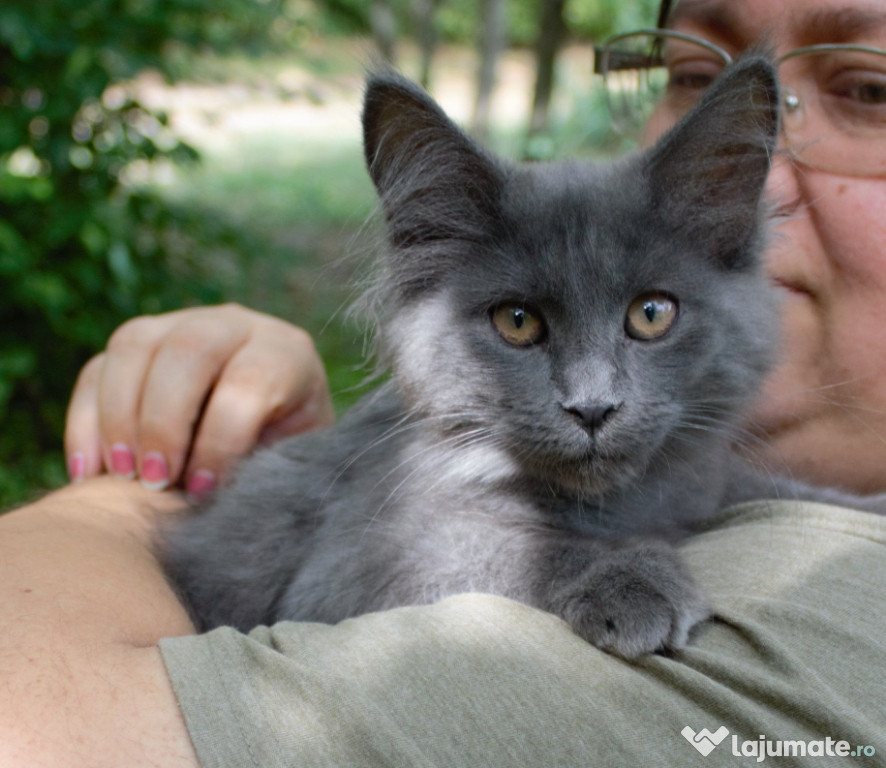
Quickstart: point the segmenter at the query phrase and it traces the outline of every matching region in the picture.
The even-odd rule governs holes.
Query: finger
[[[300,329],[281,323],[271,331],[253,337],[258,340],[241,348],[225,367],[208,402],[197,432],[186,475],[187,489],[193,493],[204,493],[228,475],[233,464],[257,444],[330,424],[334,418],[324,369],[309,335]]]
[[[75,482],[100,474],[103,468],[99,422],[98,397],[99,382],[105,357],[103,353],[92,357],[78,375],[67,411],[64,438],[65,457],[70,479]]]
[[[137,421],[146,380],[159,346],[176,321],[174,314],[134,318],[123,325],[110,337],[97,393],[101,449],[105,465],[117,475],[132,476],[136,473],[139,437]]]
[[[138,419],[138,459],[142,481],[151,487],[159,488],[175,482],[181,477],[203,406],[226,363],[250,339],[250,326],[243,323],[237,312],[196,312],[170,330],[163,339],[154,356],[144,384]]]
[[[289,396],[282,407],[275,411],[269,409],[258,440],[261,444],[270,444],[284,438],[303,432],[331,426],[334,422],[335,415],[324,365],[310,335],[301,328],[286,325],[291,341],[287,341],[287,354],[282,359],[288,360],[293,377],[289,386]]]
[[[334,409],[324,373],[322,381],[318,386],[315,391],[310,393],[303,403],[298,405],[295,411],[287,416],[266,423],[258,437],[258,444],[269,445],[287,437],[304,432],[324,428],[330,426],[334,423]]]

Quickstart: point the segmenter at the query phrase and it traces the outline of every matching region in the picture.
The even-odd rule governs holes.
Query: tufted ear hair
[[[487,241],[499,219],[500,201],[503,184],[503,171],[499,163],[450,120],[430,96],[417,85],[393,72],[387,71],[370,75],[366,87],[362,120],[366,163],[386,216],[389,238],[394,250],[392,258],[420,259],[424,276],[420,282],[428,282],[446,259],[455,257],[468,246]]]
[[[756,249],[746,247],[759,231],[762,194],[777,141],[779,128],[778,114],[779,94],[776,71],[767,57],[756,55],[737,60],[704,95],[694,109],[649,151],[647,169],[654,209],[660,212],[673,227],[687,231],[709,243],[716,258],[727,268],[743,268],[754,256]]]

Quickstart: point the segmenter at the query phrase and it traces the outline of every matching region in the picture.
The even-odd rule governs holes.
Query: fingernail
[[[167,462],[161,453],[152,451],[147,453],[142,460],[141,473],[141,482],[144,487],[148,489],[157,491],[165,489],[169,482]]]
[[[213,472],[206,470],[198,470],[193,474],[188,483],[187,488],[187,493],[195,501],[203,501],[211,492],[215,487],[217,481]]]
[[[68,461],[68,471],[71,482],[76,483],[82,481],[85,476],[85,455],[81,452],[76,452],[71,455]]]
[[[111,468],[114,474],[129,479],[135,476],[135,466],[133,454],[125,444],[117,443],[112,446],[110,453]]]

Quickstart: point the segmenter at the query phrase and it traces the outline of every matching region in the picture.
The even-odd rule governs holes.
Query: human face
[[[767,448],[752,447],[777,467],[782,460],[795,475],[814,482],[851,488],[864,492],[886,490],[886,173],[873,176],[850,176],[804,168],[781,155],[776,157],[766,192],[775,206],[777,227],[767,255],[768,272],[783,296],[783,326],[780,363],[768,379],[751,419],[751,429],[765,438]],[[823,43],[854,43],[886,48],[886,5],[880,0],[679,0],[667,27],[708,39],[734,56],[762,39],[780,55],[801,46]],[[882,164],[885,158],[872,158],[872,163]]]

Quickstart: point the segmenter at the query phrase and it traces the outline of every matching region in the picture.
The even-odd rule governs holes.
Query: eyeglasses
[[[812,168],[849,175],[886,177],[886,49],[855,45],[828,44],[803,47],[791,51],[776,60],[781,84],[781,111],[784,146],[794,161]],[[595,50],[594,72],[602,75],[615,129],[646,144],[654,140],[687,113],[704,92],[732,61],[731,56],[718,46],[694,36],[670,30],[644,29],[613,37]]]

